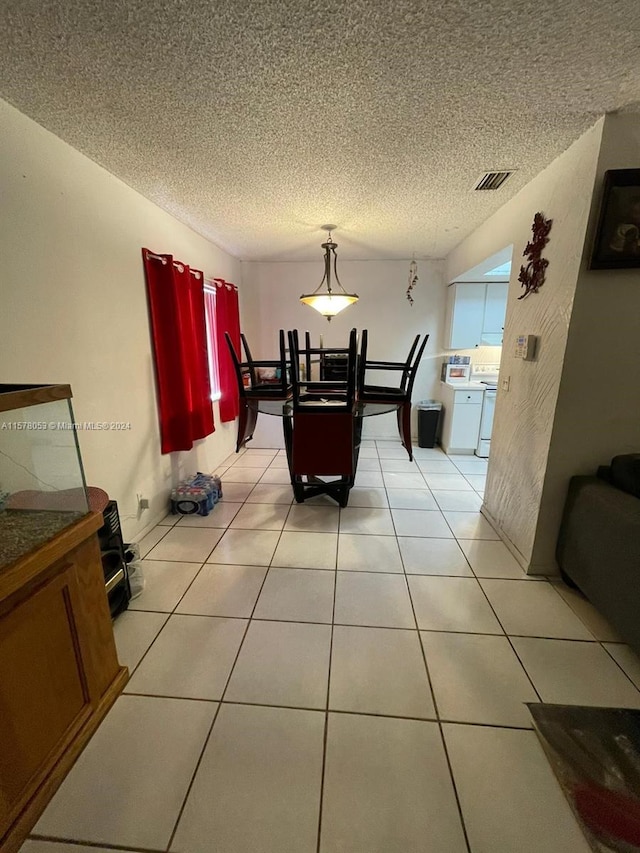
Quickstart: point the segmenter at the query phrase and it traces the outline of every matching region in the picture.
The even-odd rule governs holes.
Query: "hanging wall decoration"
[[[600,213],[595,241],[589,269],[615,269],[640,267],[640,169],[608,170],[605,174]]]
[[[548,237],[553,221],[552,219],[546,219],[542,213],[538,212],[534,217],[532,228],[533,238],[526,246],[523,255],[529,259],[528,265],[521,266],[518,279],[526,291],[517,299],[522,300],[531,293],[537,293],[544,282],[549,261],[540,256],[549,239]]]
[[[414,257],[410,263],[408,281],[408,287],[406,293],[406,297],[412,307],[414,303],[414,300],[412,295],[412,291],[418,281],[417,268],[417,264]]]

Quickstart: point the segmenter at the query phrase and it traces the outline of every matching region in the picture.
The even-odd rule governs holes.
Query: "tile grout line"
[[[466,554],[460,546],[458,539],[451,525],[443,512],[444,518],[452,533],[457,546],[462,553],[477,583],[485,597],[495,617],[503,631],[503,635],[505,636],[521,667],[533,689],[536,695],[540,699],[541,703],[543,701],[531,677],[525,667],[502,623],[488,597]],[[420,631],[414,609],[414,616],[416,619],[416,625],[418,628],[418,634],[426,668],[430,685],[431,687],[431,681],[428,669],[428,665],[426,659],[426,653],[420,637]],[[459,805],[461,817],[462,817],[462,812],[458,797],[457,790],[455,787],[455,781],[453,778],[453,772],[450,763],[447,749],[445,744],[445,750],[452,778],[456,792],[456,798]],[[413,601],[411,596],[411,592],[407,576],[406,580],[410,598],[412,603],[412,609],[413,607]],[[467,482],[472,485],[467,479],[463,472],[461,472],[457,465],[453,462],[454,465]],[[440,727],[443,743],[445,743],[443,729],[441,725]],[[465,829],[465,837],[467,841],[467,845],[470,847],[468,838],[466,834],[466,827]],[[435,704],[435,695],[432,687],[433,698]],[[491,540],[479,540],[481,541],[493,541]],[[444,455],[449,459],[448,455]],[[459,632],[463,634],[467,632]],[[463,821],[463,829],[464,827],[464,819]],[[437,504],[437,500],[434,495]],[[407,574],[405,570],[405,576]],[[436,706],[436,712],[437,710],[437,704]],[[479,541],[477,540],[471,540],[474,541]]]
[[[496,725],[492,724],[476,723],[460,720],[445,720],[441,718],[438,710],[429,671],[424,647],[422,643],[420,633],[421,629],[417,627],[417,619],[409,585],[409,577],[414,576],[420,576],[441,577],[444,575],[425,575],[422,573],[415,575],[408,573],[404,567],[404,562],[401,551],[400,556],[403,567],[402,575],[403,574],[405,578],[405,583],[408,590],[416,628],[396,628],[388,627],[387,630],[416,630],[422,654],[436,715],[436,721],[438,724],[444,749],[448,767],[452,781],[464,833],[468,848],[469,848],[469,841],[467,835],[462,811],[458,796],[452,769],[442,728],[442,724],[446,723],[504,729],[512,729],[526,731],[531,731],[528,727]],[[315,623],[307,623],[300,620],[264,620],[256,619],[254,615],[263,587],[270,570],[273,566],[273,561],[279,543],[284,532],[284,523],[279,532],[278,542],[272,554],[259,591],[254,603],[252,611],[247,621],[247,625],[233,663],[231,667],[223,693],[220,700],[205,700],[201,699],[196,701],[215,701],[219,703],[217,708],[198,761],[192,777],[169,842],[169,849],[174,839],[176,833],[197,774],[205,751],[210,739],[219,711],[223,704],[232,704],[224,698],[245,639],[248,630],[252,622],[271,621],[288,623],[295,622],[303,624],[328,624],[323,622]],[[324,790],[328,727],[329,706],[331,671],[334,629],[336,625],[335,620],[335,609],[336,603],[338,574],[337,555],[339,546],[340,524],[338,525],[338,535],[336,539],[336,560],[335,567],[326,571],[334,571],[334,583],[333,606],[331,625],[331,636],[329,654],[329,665],[327,683],[327,697],[324,711],[325,715],[325,722],[323,742],[323,752],[322,771],[320,793],[320,806],[318,820],[318,834],[317,849],[319,853],[321,840],[320,836],[321,832],[322,818],[322,807]],[[514,653],[532,686],[536,694],[540,696],[527,671],[519,657],[511,641],[511,636],[516,637],[531,637],[536,635],[521,635],[517,634],[511,635],[507,634],[491,602],[480,581],[485,579],[478,576],[468,560],[467,556],[463,552],[466,561],[469,565],[473,576],[482,590],[485,597],[503,632],[502,637],[506,636]],[[137,670],[138,667],[159,635],[164,629],[168,621],[173,615],[200,616],[204,614],[176,614],[176,610],[182,600],[201,573],[216,546],[214,546],[207,559],[200,566],[198,570],[186,589],[172,610],[168,614],[164,611],[137,611],[140,612],[157,612],[166,613],[166,618],[160,630],[141,659],[136,666],[133,671]],[[618,662],[604,645],[606,641],[598,639],[595,635],[593,640],[576,639],[557,637],[544,637],[541,639],[558,640],[568,642],[596,642],[603,647],[608,656],[613,660],[616,665],[637,690],[640,690],[625,670]],[[467,634],[472,636],[480,634],[485,636],[485,632],[469,632],[465,631],[447,632],[424,629],[425,632],[438,633],[454,633]],[[264,707],[289,707],[291,706],[269,705],[265,703],[238,702],[234,704]],[[389,717],[393,719],[415,719],[424,722],[424,718],[403,717],[394,715],[376,714],[369,714],[372,716]],[[152,550],[161,542],[172,529],[175,529],[175,525],[161,525],[159,524],[155,527],[167,527],[166,532],[157,543],[153,546]],[[256,484],[252,484],[252,488],[243,501],[233,501],[229,503],[240,503],[242,507],[247,505],[249,496],[255,488]],[[569,605],[571,610],[585,626],[590,633],[593,633],[582,617]],[[391,508],[388,504],[389,500],[388,492],[389,486],[383,485],[387,501],[387,508],[391,512]],[[335,713],[340,714],[358,714],[362,712],[336,710]],[[110,845],[101,844],[100,846],[111,848],[116,850],[121,849],[133,849]],[[321,708],[305,708],[299,710],[322,712]],[[289,518],[294,502],[290,502],[286,518]],[[393,534],[399,549],[399,536],[395,533]],[[222,537],[230,527],[231,521],[223,530]],[[459,547],[459,541],[454,532],[453,539]],[[495,578],[502,580],[522,580],[514,578]],[[382,574],[391,575],[397,575],[401,573],[385,572]],[[245,617],[220,617],[216,616],[211,618],[247,618]],[[170,697],[190,701],[194,701],[183,697]],[[324,531],[293,531],[296,532],[307,532],[311,533]],[[427,542],[434,537],[422,537]],[[72,844],[81,844],[84,842],[75,841],[71,841]],[[443,577],[460,577],[457,575],[446,575]],[[384,630],[384,626],[370,626]],[[432,489],[427,485],[426,488],[432,495]],[[368,574],[381,574],[378,572],[365,572]],[[488,636],[502,636],[500,634],[488,634]],[[89,846],[99,846],[89,842]],[[365,507],[362,509],[373,509],[373,507]],[[561,599],[562,597],[556,588],[556,591]],[[191,562],[189,561],[174,561],[177,562]],[[131,694],[134,695],[148,695],[146,694]],[[392,522],[393,522],[393,514],[391,513]],[[360,534],[363,535],[374,535],[372,534]],[[356,627],[367,627],[365,626],[353,626]],[[220,564],[223,565],[233,565],[231,564]],[[252,528],[247,528],[248,532]],[[426,721],[431,721],[428,717]],[[352,572],[354,575],[358,572]],[[486,578],[488,581],[492,578]],[[151,560],[148,562],[155,562]]]
[[[317,836],[316,853],[320,853],[324,797],[325,778],[327,754],[329,714],[331,675],[334,631],[335,612],[337,592],[339,540],[340,520],[343,507],[339,507],[338,528],[338,532],[336,539],[334,583],[329,651],[324,729],[323,736],[323,749],[320,784],[320,798],[319,803]]]
[[[433,705],[441,741],[457,808],[464,839],[468,853],[471,853],[471,847],[468,835],[461,803],[445,739],[434,689],[426,657],[426,653],[422,641],[416,613],[408,578],[405,571],[404,579],[414,620],[416,635],[422,657]],[[401,563],[404,571],[404,561],[400,552]]]
[[[487,602],[503,632],[526,677],[540,702],[544,702],[533,680],[525,666],[512,641],[510,636],[520,636],[518,635],[509,635],[506,630],[486,592],[479,579],[476,576],[476,582]]]
[[[202,563],[192,579],[174,606],[172,610],[167,613],[167,617],[157,633],[135,666],[129,673],[129,681],[138,669],[158,639],[173,616],[182,614],[176,614],[176,609],[202,571],[207,561]],[[166,611],[138,611],[132,610],[132,612],[159,612],[163,613]]]
[[[228,524],[223,530],[224,532],[205,560],[200,565],[200,567],[187,587],[176,603],[171,611],[138,611],[133,608],[126,608],[134,612],[153,612],[166,613],[167,616],[159,630],[146,649],[137,663],[129,673],[129,680],[130,680],[144,660],[173,615],[180,603],[199,575],[206,564],[208,559],[228,528]],[[162,525],[158,524],[153,530],[161,526],[167,526],[167,531],[150,550],[147,554],[149,554],[169,532],[174,529],[176,525],[181,519],[180,517],[173,525]],[[171,562],[187,563],[191,561],[156,561],[155,562]],[[141,561],[148,559],[146,555],[141,557]],[[128,694],[123,690],[124,695],[135,695],[133,694]],[[155,561],[150,559],[150,563]]]
[[[326,710],[321,707],[317,707],[298,705],[276,704],[264,702],[244,700],[219,700],[167,695],[140,693],[132,693],[127,695],[153,699],[157,698],[170,699],[177,701],[217,704],[302,711],[325,715]],[[368,716],[384,719],[403,720],[438,723],[438,716],[421,716],[396,714],[338,708],[331,708],[328,713],[355,716]],[[531,731],[533,726],[491,723],[452,718],[440,718],[440,723],[473,726],[480,728],[486,728],[505,729],[523,731]]]
[[[585,628],[591,632],[598,643],[636,689],[640,693],[640,688],[617,660],[606,647],[605,643],[611,643],[615,644],[615,641],[605,640],[598,637],[585,620],[570,602],[566,601],[557,588],[557,584],[550,581],[551,586],[562,601],[569,606],[571,610],[580,620],[584,624]],[[584,596],[584,600],[591,606],[591,602]],[[579,589],[577,591],[580,595],[584,595]],[[629,645],[623,642],[622,645]]]
[[[635,683],[631,677],[622,666],[605,645],[605,643],[611,641],[606,641],[598,640],[599,645],[602,647],[605,652],[609,657],[618,667],[623,673],[630,682],[636,689],[640,694],[640,687]],[[628,647],[628,644],[623,643],[620,645],[624,645]]]
[[[640,687],[634,681],[624,668],[613,655],[606,646],[605,643],[616,643],[613,641],[600,639],[586,621],[570,602],[566,601],[557,588],[557,584],[549,581],[551,586],[559,597],[571,610],[574,614],[583,624],[587,630],[591,632],[597,642],[607,655],[617,666],[636,690],[640,693]],[[591,602],[584,596],[584,600],[591,606]],[[582,595],[585,595],[579,589],[576,591]],[[623,642],[622,645],[629,646]]]
[[[208,745],[216,722],[224,701],[225,696],[246,637],[250,627],[253,615],[259,598],[269,573],[270,565],[267,569],[246,626],[240,643],[232,664],[223,690],[210,727],[206,736],[192,775],[180,808],[166,848],[167,853],[170,851],[198,772]],[[277,543],[273,553],[277,548]],[[273,559],[272,555],[270,566]]]
[[[543,704],[544,700],[535,684],[512,641],[512,637],[528,639],[540,639],[553,641],[596,644],[600,645],[608,653],[601,640],[597,638],[591,629],[575,610],[565,601],[570,610],[579,620],[588,632],[592,635],[593,639],[572,638],[560,637],[553,637],[534,635],[512,634],[507,633],[501,621],[481,583],[478,583],[480,587],[504,632],[511,647],[540,702]],[[640,688],[637,687],[621,666],[620,668],[627,678],[640,694]],[[559,593],[556,589],[556,594],[564,601]],[[554,586],[547,580],[547,585]],[[491,579],[484,578],[486,581]],[[541,583],[539,580],[535,583]],[[611,656],[616,663],[615,658]]]
[[[538,639],[570,643],[595,645],[610,641],[599,641],[594,639],[571,638],[533,634],[526,634],[480,631],[465,631],[450,629],[420,628],[419,632],[438,634],[442,633],[472,636],[488,636],[499,637],[503,636],[526,639]],[[247,621],[249,616],[193,613],[173,613],[162,611],[131,611],[138,613],[157,613],[168,617],[172,615],[183,616],[189,618],[224,619],[240,621]],[[308,624],[326,626],[332,623],[306,619],[288,619],[268,617],[257,617],[253,616],[251,621],[260,622],[271,622],[287,624]],[[415,629],[390,625],[351,623],[342,623],[334,622],[335,626],[342,627],[373,628],[390,631],[412,631]],[[307,569],[294,569],[294,571],[321,571],[328,572],[331,570]],[[401,573],[387,574],[392,577],[402,577]],[[345,572],[354,575],[366,574],[363,572]],[[413,576],[409,577],[442,577],[440,576]],[[251,568],[268,568],[263,566],[251,566]],[[278,569],[287,567],[272,566],[271,568]],[[376,576],[384,573],[368,573]],[[614,643],[614,645],[627,645],[623,643]],[[460,576],[450,576],[458,580]]]
[[[116,845],[106,842],[97,842],[67,838],[36,834],[28,835],[28,840],[35,840],[42,841],[46,843],[53,843],[85,847],[100,850],[106,849],[107,850],[122,851],[125,853],[166,853],[162,848],[151,848],[132,846]]]

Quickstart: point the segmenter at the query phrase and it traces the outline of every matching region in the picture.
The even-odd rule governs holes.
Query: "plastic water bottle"
[[[218,501],[223,498],[222,484],[221,479],[218,474],[214,474],[212,478],[215,488],[217,492],[217,497]]]

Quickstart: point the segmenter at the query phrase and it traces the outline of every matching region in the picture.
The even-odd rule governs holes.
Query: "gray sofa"
[[[569,583],[577,587],[611,624],[625,641],[640,654],[640,453],[614,457],[610,466],[599,468],[597,476],[575,476],[571,479],[558,541],[556,554],[563,578]]]

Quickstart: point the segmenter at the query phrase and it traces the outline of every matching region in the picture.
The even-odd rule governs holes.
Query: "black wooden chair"
[[[306,330],[304,349],[300,346],[298,330],[289,331],[290,351],[295,347],[295,358],[290,355],[292,361],[299,366],[298,382],[306,387],[304,393],[327,393],[334,389],[338,394],[346,392],[350,363],[350,344],[344,347],[325,347],[321,339],[319,346],[312,346],[310,333]],[[356,345],[356,360],[358,341],[357,332],[354,328],[351,332],[355,335]],[[357,371],[354,378],[354,385],[357,378]],[[314,365],[318,365],[318,370],[314,370]]]
[[[319,494],[329,494],[342,506],[346,506],[350,489],[354,482],[360,439],[360,419],[355,416],[356,393],[357,337],[356,329],[351,329],[348,347],[330,350],[346,352],[346,377],[341,381],[309,380],[307,370],[301,378],[300,362],[306,358],[305,350],[300,350],[297,330],[289,333],[289,347],[291,362],[292,406],[292,419],[285,418],[285,434],[291,479],[294,495],[297,502]],[[329,482],[319,479],[325,477],[337,478]]]
[[[291,395],[291,385],[289,381],[289,365],[285,345],[285,333],[280,329],[279,336],[279,359],[259,360],[254,359],[244,334],[240,334],[246,361],[241,361],[227,331],[225,336],[234,367],[238,386],[239,402],[238,429],[236,447],[236,453],[252,439],[257,421],[259,400],[287,400]],[[245,384],[246,376],[249,384]]]
[[[425,335],[421,343],[419,334],[415,337],[405,362],[397,362],[373,360],[367,358],[368,338],[368,331],[363,329],[362,334],[358,373],[358,399],[363,402],[398,403],[397,416],[398,430],[401,441],[407,452],[411,461],[413,458],[411,436],[411,396],[416,375],[429,335]],[[367,371],[393,371],[398,377],[398,383],[394,385],[383,385],[367,384]]]

